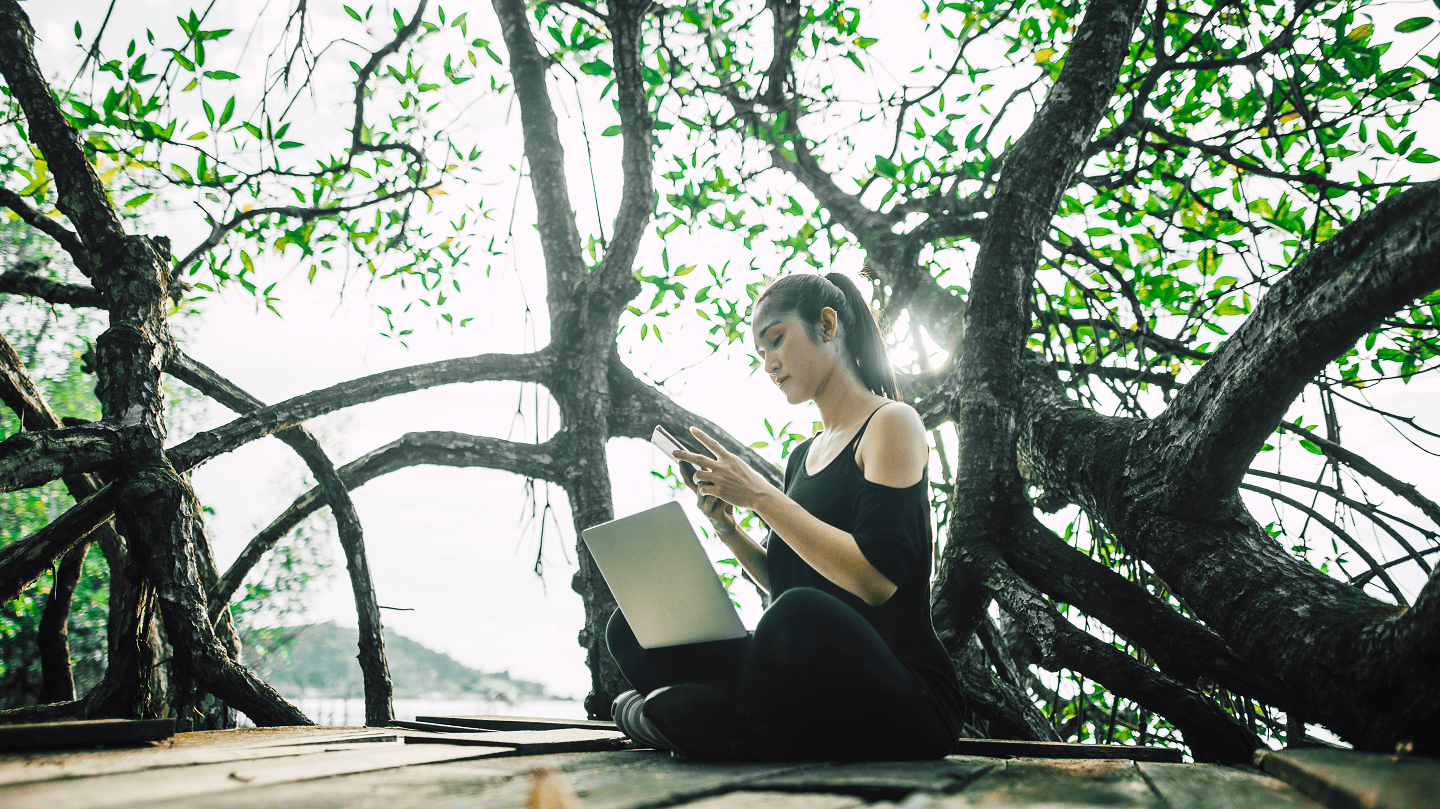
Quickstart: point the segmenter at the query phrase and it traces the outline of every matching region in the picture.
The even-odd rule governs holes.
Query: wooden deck
[[[372,807],[378,809],[471,807],[531,809],[634,809],[682,806],[692,809],[861,809],[868,806],[908,809],[960,809],[964,807],[1152,807],[1156,809],[1296,807],[1389,807],[1411,809],[1440,806],[1440,762],[1312,749],[1258,755],[1259,770],[1093,756],[1124,755],[1125,748],[1085,749],[1085,757],[1059,757],[1086,745],[984,748],[992,755],[961,755],[930,762],[725,764],[683,761],[660,751],[633,748],[621,735],[603,727],[488,730],[482,726],[446,734],[411,728],[278,728],[179,734],[161,740],[99,749],[20,749],[0,755],[0,807],[7,809],[69,809],[73,807],[205,807],[239,809]],[[21,728],[0,728],[13,743]]]

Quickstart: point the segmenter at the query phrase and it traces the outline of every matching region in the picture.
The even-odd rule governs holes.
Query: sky
[[[525,510],[521,478],[498,471],[419,467],[381,477],[355,492],[379,600],[387,627],[477,668],[544,682],[556,693],[582,698],[590,681],[575,637],[583,619],[580,598],[570,590],[575,538],[563,492],[552,487],[553,522],[545,529],[543,580],[532,573],[540,532]],[[454,305],[473,320],[466,329],[417,328],[405,347],[380,335],[385,321],[376,306],[394,292],[368,287],[340,273],[319,275],[314,285],[304,283],[304,269],[292,260],[262,256],[260,271],[280,280],[280,317],[237,292],[212,296],[182,327],[186,351],[268,403],[365,375],[417,363],[490,352],[534,350],[545,342],[544,278],[528,189],[503,171],[454,193],[456,203],[492,205],[507,217],[514,198],[515,238],[487,277],[474,267]],[[344,410],[309,424],[338,465],[413,430],[448,430],[521,439],[552,433],[559,419],[541,395],[536,426],[535,390],[511,383],[484,383],[432,389]],[[664,379],[673,398],[747,442],[765,439],[763,422],[808,424],[819,416],[811,405],[791,408],[765,376],[750,374],[745,346],[693,366],[698,338],[639,342],[622,339],[622,357],[650,380]],[[208,463],[193,474],[197,494],[215,513],[208,523],[222,567],[307,485],[304,468],[287,447],[268,438]],[[106,10],[104,0],[27,2],[41,39],[37,52],[45,74],[68,81],[81,57],[70,27],[78,17],[92,33]],[[617,516],[666,502],[675,495],[650,473],[664,469],[666,461],[646,442],[617,438],[609,447]],[[591,170],[604,208],[618,195],[618,138],[593,138],[594,164],[584,162],[570,95],[561,109],[572,191],[581,221],[596,221],[588,196]],[[505,103],[485,99],[468,111],[463,126],[483,142],[495,165],[519,164],[518,114]],[[1408,446],[1377,418],[1348,420],[1345,441],[1370,448],[1382,467],[1398,470],[1434,468],[1434,461]],[[339,548],[331,548],[332,572],[311,586],[305,620],[354,624],[354,610]],[[112,51],[147,27],[169,26],[190,5],[162,0],[120,0],[106,42]],[[773,262],[774,257],[747,255],[735,243],[676,232],[667,241],[672,263]],[[1384,388],[1381,403],[1426,420],[1440,387],[1426,378],[1412,385]],[[153,219],[185,251],[202,233],[192,210],[167,207]],[[879,23],[882,48],[903,64],[905,19]],[[451,6],[471,14],[471,26],[500,45],[488,3]],[[316,126],[349,111],[341,99],[321,93],[311,103]],[[760,611],[752,591],[737,585],[743,619],[752,626]],[[209,407],[189,428],[208,429],[231,419],[223,408]],[[642,245],[640,263],[655,266],[660,242],[652,233]],[[1429,496],[1440,497],[1433,476],[1410,475]],[[834,268],[855,274],[860,260],[852,254]],[[322,22],[340,13],[336,4],[316,11]],[[242,10],[217,8],[217,26]],[[707,547],[715,559],[729,554],[716,542]],[[1313,402],[1299,402],[1294,413],[1313,411]],[[258,28],[246,38],[263,39],[268,29]],[[526,323],[524,302],[533,307],[534,319]],[[1020,116],[1006,123],[1018,130],[1026,121]]]

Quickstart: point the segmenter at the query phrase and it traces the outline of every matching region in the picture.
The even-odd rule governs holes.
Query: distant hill
[[[357,629],[324,623],[304,626],[264,630],[244,646],[246,663],[286,698],[363,696],[362,679],[357,659]],[[387,631],[385,635],[385,651],[396,698],[459,698],[504,699],[511,702],[553,698],[540,683],[511,678],[507,672],[488,673],[466,667],[449,656],[427,648],[409,638]],[[276,651],[262,653],[267,646]]]

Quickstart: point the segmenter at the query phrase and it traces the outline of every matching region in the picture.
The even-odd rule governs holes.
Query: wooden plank
[[[1440,806],[1440,763],[1432,759],[1410,756],[1397,756],[1332,749],[1292,749],[1281,751],[1258,751],[1255,762],[1266,772],[1290,784],[1331,809],[1426,809]]]
[[[501,748],[417,747],[395,744],[366,744],[364,748],[330,752],[322,750],[307,755],[237,762],[229,762],[23,784],[0,788],[0,805],[10,809],[55,809],[59,807],[84,807],[94,809],[138,803],[149,805],[163,800],[190,799],[209,794],[234,792],[270,785],[498,754]]]
[[[560,719],[556,718],[500,716],[496,715],[482,715],[480,716],[417,716],[415,721],[455,726],[493,730],[548,730],[570,728],[613,731],[618,729],[614,722],[610,721]]]
[[[1000,763],[992,759],[955,756],[937,761],[902,761],[829,764],[756,780],[747,785],[746,789],[802,791],[834,791],[863,797],[871,801],[888,800],[902,800],[914,791],[945,793],[957,791]]]
[[[512,748],[519,755],[615,751],[629,749],[635,744],[622,733],[614,731],[563,728],[550,730],[495,731],[471,733],[435,733],[397,729],[393,731],[410,744],[464,744]]]
[[[1066,809],[1070,807],[1138,807],[1159,809],[1165,805],[1139,773],[1133,762],[1110,759],[1018,759],[1003,762],[957,793],[934,801],[935,806],[947,809],[976,806],[1044,807],[1048,809]]]
[[[1119,745],[1085,744],[1053,742],[1035,742],[989,739],[966,739],[959,739],[954,753],[960,755],[1007,758],[1012,757],[1073,759],[1118,759],[1180,763],[1183,759],[1180,751],[1168,748]]]
[[[434,733],[473,733],[478,732],[476,728],[468,726],[449,725],[430,722],[425,722],[401,720],[392,720],[389,727],[411,730],[427,731]]]
[[[105,744],[138,743],[159,740],[174,735],[175,720],[167,719],[139,720],[112,719],[64,721],[41,723],[0,725],[0,750],[19,750],[60,747],[85,747]]]
[[[862,800],[854,796],[831,794],[805,794],[789,792],[738,791],[702,799],[684,804],[685,809],[853,809],[868,805]]]
[[[461,761],[349,776],[162,803],[152,803],[145,809],[275,809],[280,806],[317,809],[527,809],[532,787],[532,775],[537,770],[557,769],[578,795],[583,809],[631,809],[642,806],[669,806],[741,788],[754,780],[816,765],[776,764],[725,764],[681,761],[657,750],[632,750],[623,752],[566,754]]]
[[[296,726],[281,726],[261,728],[247,728],[212,731],[200,731],[177,734],[166,742],[173,746],[221,746],[252,747],[285,746],[306,744],[379,743],[393,743],[400,739],[393,730],[361,727]]]
[[[87,777],[165,768],[302,755],[338,749],[368,749],[362,744],[282,746],[251,748],[227,746],[168,748],[158,747],[77,753],[35,753],[23,756],[12,756],[0,761],[0,786],[39,781]]]
[[[1176,764],[1143,762],[1136,765],[1154,790],[1164,798],[1172,809],[1208,809],[1213,806],[1231,809],[1321,809],[1320,805],[1286,783],[1263,774],[1213,764]]]

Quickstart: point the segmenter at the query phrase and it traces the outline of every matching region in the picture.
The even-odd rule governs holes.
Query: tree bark
[[[1251,402],[1247,411],[1236,410],[1252,394],[1230,389],[1231,379],[1256,379],[1254,365],[1261,361],[1282,363],[1266,388],[1277,396],[1293,389],[1292,365],[1303,365],[1311,375],[1322,361],[1311,351],[1344,351],[1344,336],[1320,338],[1318,321],[1333,319],[1344,334],[1360,334],[1440,278],[1416,258],[1437,245],[1417,212],[1440,211],[1440,186],[1430,184],[1397,195],[1356,222],[1358,235],[1341,232],[1331,250],[1319,251],[1272,289],[1244,325],[1205,368],[1217,367],[1194,389],[1187,385],[1164,415],[1150,422],[1098,416],[1050,392],[1034,390],[1028,395],[1022,451],[1038,483],[1087,508],[1133,553],[1138,555],[1242,658],[1274,679],[1282,693],[1275,703],[1328,727],[1360,748],[1388,750],[1398,743],[1413,743],[1416,750],[1436,748],[1435,720],[1440,717],[1434,661],[1440,634],[1435,634],[1435,575],[1409,611],[1382,603],[1294,558],[1249,515],[1236,491],[1235,466],[1248,467],[1256,449],[1254,436],[1270,433],[1289,402]],[[1198,391],[1231,401],[1210,417]]]
[[[988,209],[987,225],[975,265],[962,326],[963,353],[939,387],[956,424],[959,440],[952,511],[934,596],[936,628],[943,636],[970,637],[983,617],[983,607],[992,593],[1040,642],[1046,659],[1054,653],[1044,638],[1055,635],[1057,617],[1043,599],[1005,597],[994,588],[1011,579],[996,549],[1007,544],[1018,519],[1029,507],[1015,462],[1022,356],[1029,328],[1028,305],[1042,245],[1059,202],[1112,95],[1141,12],[1139,0],[1098,0],[1087,7],[1057,81],[1029,127],[1011,149]]]

